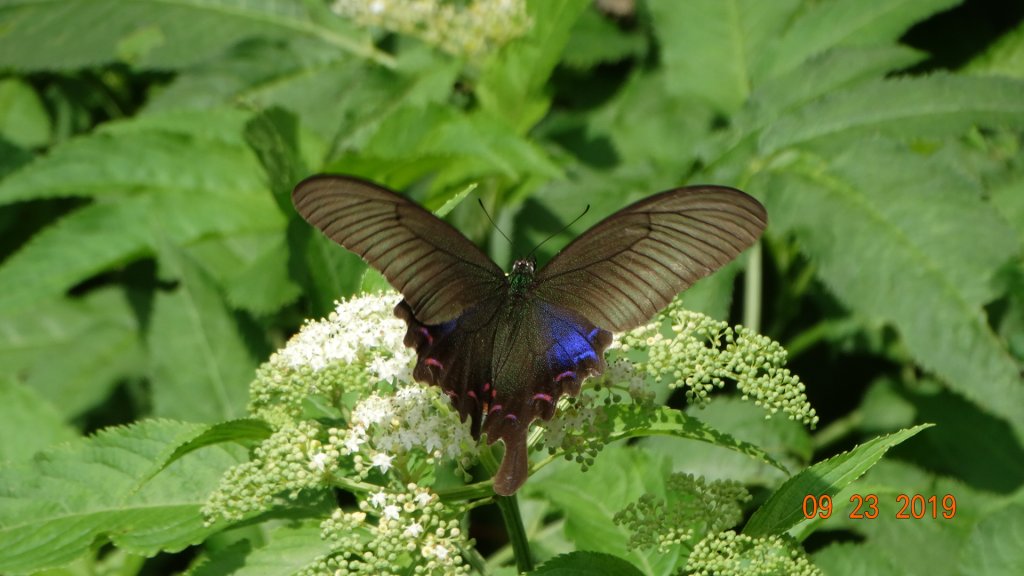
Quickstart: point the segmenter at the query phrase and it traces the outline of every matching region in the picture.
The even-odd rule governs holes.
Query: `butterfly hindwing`
[[[292,194],[293,203],[300,215],[334,241],[360,256],[385,276],[391,285],[403,295],[419,321],[429,324],[438,324],[452,319],[482,300],[504,294],[505,278],[503,271],[475,245],[447,223],[405,198],[381,186],[354,177],[325,175],[308,178],[296,186]]]
[[[539,271],[536,277],[536,294],[544,300],[576,311],[602,328],[617,332],[629,330],[645,323],[682,291],[727,263],[755,242],[766,226],[767,218],[764,208],[757,200],[739,190],[716,186],[693,186],[660,193],[637,202],[608,217],[574,240]]]
[[[513,494],[526,479],[528,466],[526,441],[529,424],[536,418],[547,420],[553,416],[556,403],[562,394],[576,395],[584,379],[602,373],[605,367],[603,353],[611,341],[611,334],[598,328],[575,312],[542,301],[512,302],[506,300],[499,303],[486,302],[454,320],[438,325],[425,325],[417,321],[404,301],[395,308],[396,315],[408,322],[405,344],[417,350],[414,378],[437,385],[447,393],[463,420],[469,417],[474,438],[486,432],[489,444],[501,438],[505,447],[505,455],[495,479],[495,492],[505,495]]]

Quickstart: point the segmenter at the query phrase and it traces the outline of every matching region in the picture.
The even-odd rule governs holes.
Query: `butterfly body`
[[[694,281],[713,272],[755,241],[767,223],[764,209],[754,198],[731,188],[709,186],[675,189],[641,200],[598,223],[538,270],[533,259],[517,259],[508,275],[454,228],[396,193],[369,182],[346,176],[315,176],[297,185],[292,198],[298,212],[333,240],[356,253],[381,272],[404,297],[394,313],[408,324],[404,344],[417,352],[414,379],[442,387],[463,420],[469,419],[474,438],[486,433],[489,444],[501,438],[506,451],[493,484],[497,494],[514,494],[528,476],[526,437],[529,425],[535,418],[550,419],[561,394],[578,395],[582,381],[605,371],[604,352],[612,340],[611,331],[624,331],[643,324]]]

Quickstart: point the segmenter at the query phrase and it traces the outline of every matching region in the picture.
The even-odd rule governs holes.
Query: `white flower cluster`
[[[524,34],[530,28],[530,19],[527,14],[524,0],[471,0],[467,1],[431,0],[336,0],[332,6],[333,12],[351,19],[361,25],[375,27],[416,37],[449,53],[464,57],[478,57]]]
[[[393,296],[365,295],[338,302],[335,309],[326,319],[307,322],[299,332],[277,354],[277,360],[291,368],[309,367],[316,372],[336,362],[347,364],[360,363],[374,376],[381,380],[407,382],[412,381],[411,366],[415,353],[403,344],[406,326],[402,320],[394,316],[393,310],[399,299]]]
[[[441,503],[436,494],[424,487],[409,484],[397,492],[381,490],[360,501],[359,511],[349,512],[338,510],[321,524],[321,535],[324,540],[335,544],[338,553],[320,559],[309,573],[339,576],[400,573],[460,575],[469,573],[469,567],[463,559],[461,549],[473,546],[461,528],[459,519],[465,511],[462,507]],[[412,566],[405,564],[411,559]]]
[[[353,409],[347,429],[330,429],[330,442],[343,454],[371,455],[368,467],[364,458],[356,457],[356,471],[365,472],[374,467],[385,473],[390,468],[396,455],[403,455],[420,450],[426,453],[428,461],[450,459],[466,467],[476,458],[477,444],[470,434],[469,422],[460,422],[459,417],[450,405],[450,401],[438,387],[412,384],[400,388],[392,395],[372,394],[358,403]]]

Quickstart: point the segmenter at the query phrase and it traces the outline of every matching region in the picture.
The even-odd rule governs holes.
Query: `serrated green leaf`
[[[1024,23],[1020,23],[1014,29],[1007,32],[967,65],[963,68],[966,73],[1006,76],[1020,78],[1024,78]]]
[[[215,421],[240,417],[245,414],[249,383],[252,379],[258,362],[246,341],[245,331],[238,318],[233,316],[209,275],[187,256],[170,248],[161,251],[162,262],[172,268],[171,274],[180,279],[179,287],[171,293],[157,293],[147,336],[153,385],[154,414],[192,421]]]
[[[931,76],[890,79],[861,84],[783,116],[763,133],[759,143],[762,154],[770,154],[788,147],[804,145],[820,139],[835,138],[853,139],[871,134],[884,134],[902,138],[956,136],[977,125],[1007,127],[1024,125],[1024,99],[1019,97],[1024,90],[1024,80],[998,77],[974,77],[937,74]]]
[[[964,574],[983,574],[987,576],[1014,576],[1024,572],[1024,548],[1020,545],[1024,538],[1024,504],[1015,503],[987,516],[976,525],[960,557],[959,571]]]
[[[65,419],[70,419],[97,405],[106,397],[119,379],[142,374],[144,362],[143,351],[137,334],[138,326],[125,293],[117,289],[99,289],[77,299],[58,298],[20,311],[0,315],[0,364],[21,383],[52,402]]]
[[[63,421],[60,413],[53,404],[30,388],[16,382],[8,376],[0,375],[0,465],[26,460],[38,451],[61,442],[72,440],[78,436],[77,432]]]
[[[161,468],[161,470],[193,451],[218,444],[227,442],[245,445],[258,442],[267,439],[273,432],[273,428],[265,421],[253,418],[243,418],[213,424],[202,430],[192,438],[179,445],[169,457]]]
[[[256,165],[252,153],[241,146],[195,136],[155,131],[131,130],[99,133],[72,140],[33,162],[0,182],[0,204],[36,199],[62,197],[97,197],[122,196],[144,190],[174,190],[247,191],[264,187],[258,173],[252,172]]]
[[[661,49],[661,57],[667,78],[666,86],[672,94],[698,97],[718,110],[727,113],[737,110],[747,98],[751,89],[751,63],[764,49],[764,43],[778,34],[783,25],[800,4],[794,0],[763,2],[756,0],[689,0],[685,2],[670,0],[653,0],[648,2],[652,15],[652,24]]]
[[[678,410],[667,407],[659,407],[653,415],[647,410],[631,406],[614,405],[607,408],[606,412],[614,424],[613,430],[609,437],[611,441],[640,437],[664,435],[697,440],[735,451],[760,460],[773,466],[784,472],[788,472],[785,467],[762,449],[749,443],[740,441],[727,434],[714,429],[703,422]]]
[[[794,231],[820,276],[839,299],[865,317],[894,324],[910,353],[919,364],[939,375],[952,389],[1015,426],[1019,437],[1024,438],[1024,391],[1016,362],[986,321],[982,307],[995,295],[991,276],[1019,249],[1016,239],[992,207],[979,198],[972,183],[939,158],[922,157],[888,141],[874,140],[850,147],[826,165],[800,160],[785,169],[786,176],[768,181],[766,202],[775,232]]]
[[[788,470],[801,469],[810,461],[812,448],[808,432],[799,423],[777,416],[767,420],[762,409],[738,398],[722,397],[701,408],[689,407],[688,411],[706,427],[729,437],[731,442],[744,442],[746,447],[754,446],[761,453],[769,454]],[[668,458],[673,464],[673,470],[703,476],[708,479],[734,479],[748,485],[775,486],[789,475],[767,462],[760,455],[754,456],[746,451],[719,445],[718,441],[680,442],[673,437],[648,437],[637,445]]]
[[[861,0],[833,0],[814,4],[799,16],[764,56],[764,64],[757,68],[762,72],[759,77],[772,77],[794,69],[806,60],[835,46],[868,45],[879,45],[894,42],[910,27],[929,16],[957,4],[961,0],[895,0],[868,2]]]
[[[247,194],[188,191],[163,192],[93,204],[72,212],[52,226],[41,231],[0,266],[0,283],[10,288],[0,293],[0,314],[26,307],[37,301],[57,295],[98,273],[152,254],[154,230],[178,245],[213,235],[247,234],[281,228],[282,220],[268,193],[256,191]]]
[[[105,430],[93,437],[46,451],[27,465],[0,469],[0,542],[0,570],[7,572],[27,572],[60,566],[88,552],[97,539],[108,539],[116,546],[137,554],[150,555],[162,550],[175,551],[200,541],[219,528],[205,527],[199,511],[207,495],[219,482],[221,474],[230,466],[239,463],[238,456],[216,447],[196,453],[175,463],[144,485],[139,483],[161,465],[167,454],[198,429],[197,425],[155,420],[124,427]]]
[[[834,496],[876,464],[889,449],[932,425],[924,424],[865,442],[850,451],[817,463],[792,477],[774,492],[765,503],[756,510],[744,528],[742,533],[754,537],[782,534],[802,522],[808,522],[803,513],[802,503],[807,495],[820,496],[826,494]]]
[[[621,558],[609,554],[594,552],[574,552],[552,558],[529,574],[551,576],[582,576],[586,575],[601,576],[639,576],[644,574],[634,566]]]
[[[391,61],[375,49],[366,34],[358,32],[324,10],[312,10],[314,4],[271,0],[17,0],[3,4],[0,11],[0,66],[27,71],[65,70],[103,65],[117,61],[129,63],[140,69],[176,69],[192,66],[220,53],[245,39],[260,36],[283,40],[296,36],[315,40],[352,54],[386,63]],[[38,42],[39,37],[49,39],[44,43]]]

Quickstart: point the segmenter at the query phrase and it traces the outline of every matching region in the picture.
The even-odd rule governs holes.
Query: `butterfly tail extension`
[[[494,478],[494,490],[496,494],[503,496],[510,496],[516,493],[525,482],[528,476],[529,461],[527,457],[526,432],[525,428],[516,433],[502,438],[505,449],[504,455],[498,470]]]

